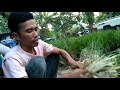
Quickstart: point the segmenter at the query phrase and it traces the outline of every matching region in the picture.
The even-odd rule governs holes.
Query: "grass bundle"
[[[119,68],[116,64],[117,60],[117,58],[119,55],[120,54],[115,55],[111,54],[106,56],[105,54],[102,55],[101,51],[95,50],[89,50],[86,48],[82,50],[81,54],[80,58],[81,56],[80,61],[81,61],[83,62],[86,68],[91,74],[88,75],[92,75],[88,77],[99,78],[114,78],[118,77],[118,74],[117,69],[119,69],[120,67]]]

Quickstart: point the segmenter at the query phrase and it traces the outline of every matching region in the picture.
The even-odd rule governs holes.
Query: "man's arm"
[[[89,76],[85,75],[88,71],[85,69],[76,69],[74,70],[73,71],[69,73],[63,74],[57,77],[58,78],[87,78]]]
[[[21,65],[19,61],[17,59],[9,58],[10,59],[5,59],[3,63],[3,68],[2,66],[5,76],[8,78],[27,78],[28,76],[26,70],[25,72],[25,67]],[[10,76],[7,76],[7,74],[8,72]],[[7,72],[6,70],[7,68]]]
[[[2,44],[0,44],[0,53],[4,55],[9,51],[10,51],[10,48]]]
[[[59,54],[60,55],[67,60],[68,64],[72,65],[70,66],[75,66],[72,68],[80,67],[78,68],[83,68],[83,67],[82,63],[79,63],[74,60],[67,51],[64,50],[56,47],[53,47],[53,49],[52,53]]]

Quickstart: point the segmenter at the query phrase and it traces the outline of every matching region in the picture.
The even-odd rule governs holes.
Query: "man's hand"
[[[79,68],[84,69],[85,68],[83,64],[82,63],[82,62],[71,60],[73,61],[70,61],[68,62],[71,68],[76,69],[74,68]]]
[[[68,52],[62,49],[55,47],[53,47],[53,49],[52,53],[58,54],[62,56],[62,57],[66,59],[71,68],[82,68],[80,69],[84,68],[84,65],[80,62],[75,61],[70,55],[69,53],[68,55]]]
[[[75,69],[68,73],[63,74],[57,77],[60,78],[89,78],[88,75],[85,74],[89,73],[86,69],[82,69],[79,68]]]

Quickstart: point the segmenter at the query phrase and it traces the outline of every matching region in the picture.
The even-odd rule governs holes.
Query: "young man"
[[[63,56],[66,59],[70,66],[71,66],[74,68],[79,68],[81,69],[76,69],[74,72],[60,76],[60,77],[64,78],[69,78],[76,77],[80,76],[79,73],[83,72],[83,73],[87,71],[80,68],[84,67],[79,63],[74,60],[73,59],[66,51],[53,46],[47,43],[42,41],[43,40],[38,40],[38,35],[37,28],[38,28],[36,24],[32,14],[28,12],[14,12],[16,13],[11,13],[8,20],[8,26],[14,38],[19,42],[17,46],[13,47],[5,56],[2,66],[4,73],[4,74],[6,78],[53,78],[57,77],[57,73],[59,60],[59,55]],[[54,57],[53,55],[54,53]]]
[[[10,52],[10,48],[0,43],[0,76],[3,76],[3,71],[2,73],[3,69],[2,71],[2,65],[3,57],[9,50]]]
[[[0,54],[5,55],[9,50],[10,52],[10,48],[0,43]]]

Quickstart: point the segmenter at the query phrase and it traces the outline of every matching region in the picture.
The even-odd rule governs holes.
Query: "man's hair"
[[[10,29],[11,33],[14,32],[19,32],[18,24],[19,26],[19,24],[31,19],[33,19],[33,14],[29,12],[14,12],[12,13],[11,13],[8,19],[8,28]]]

